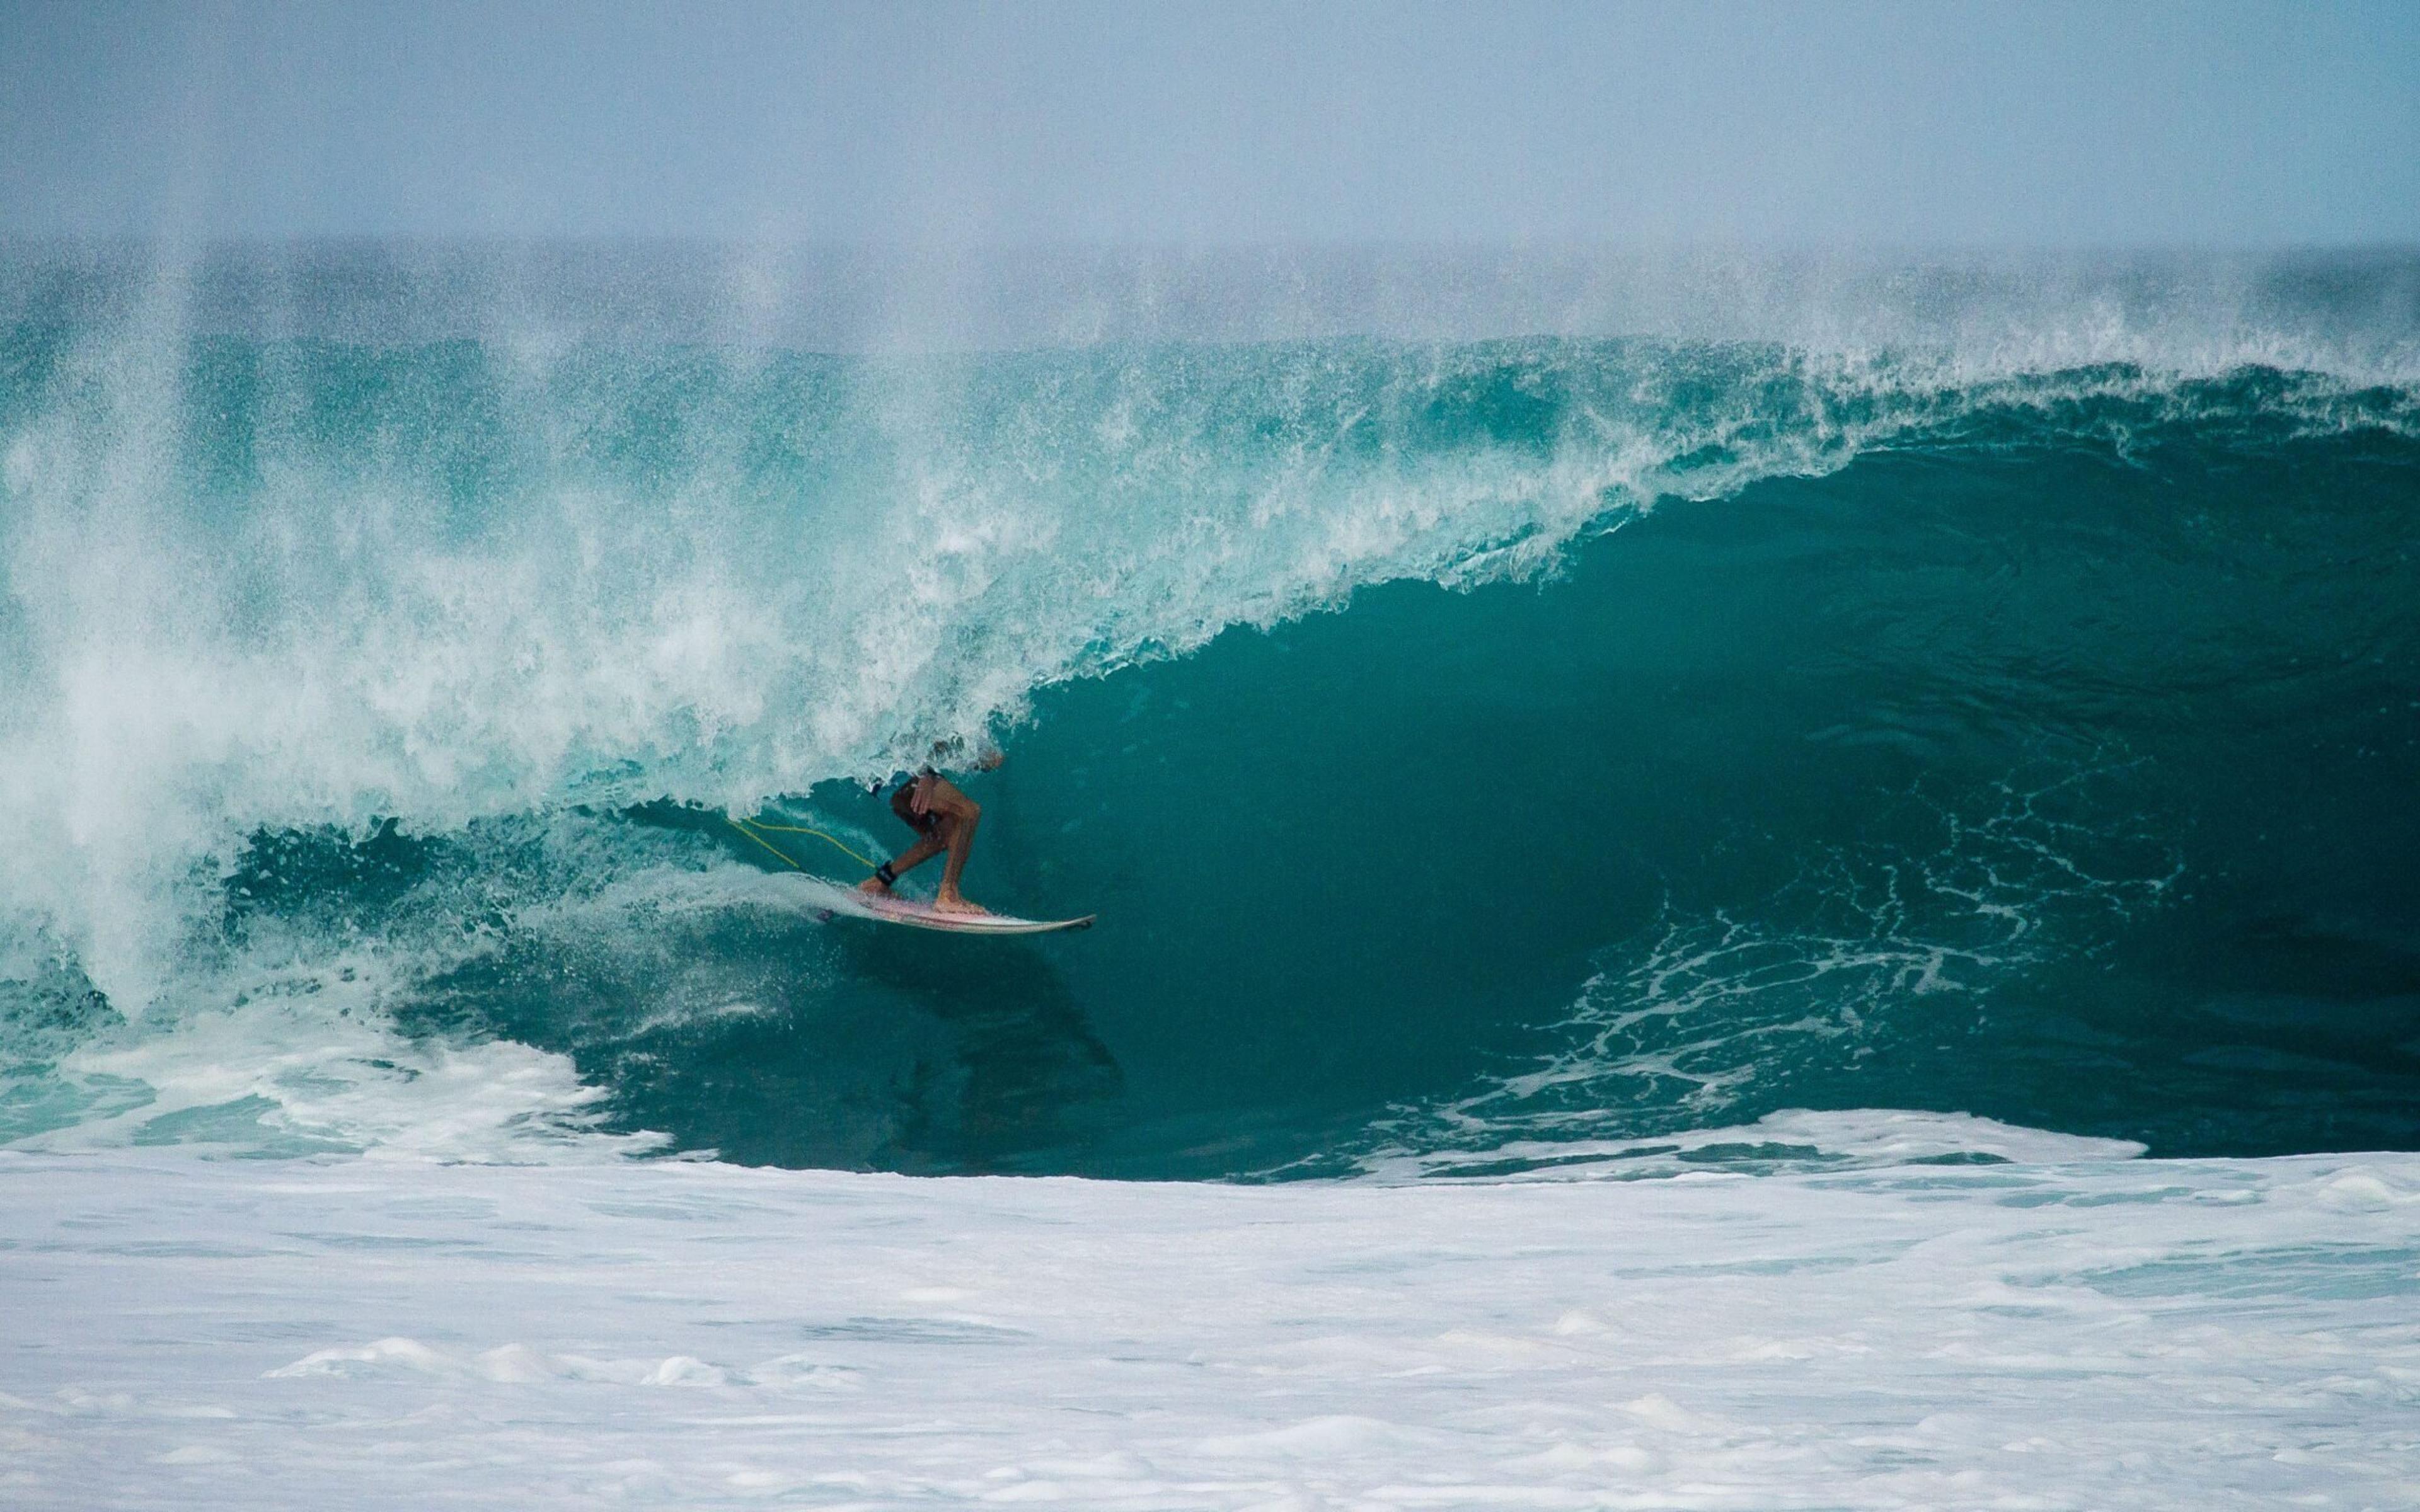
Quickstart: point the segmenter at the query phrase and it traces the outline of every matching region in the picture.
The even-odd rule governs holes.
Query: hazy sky
[[[176,6],[0,0],[0,234],[697,236],[857,241],[1203,243],[1376,239],[2259,245],[2420,240],[2420,4],[1789,4],[908,6],[544,3]]]

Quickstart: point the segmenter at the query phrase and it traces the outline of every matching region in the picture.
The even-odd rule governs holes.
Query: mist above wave
[[[1398,245],[1122,249],[576,241],[478,242],[354,240],[171,246],[127,242],[21,242],[0,249],[0,320],[67,320],[85,328],[158,323],[162,286],[175,287],[183,332],[407,344],[469,337],[542,347],[596,340],[861,353],[1016,349],[1166,342],[1273,342],[1359,336],[1433,343],[1537,335],[1776,342],[1812,351],[1950,353],[1968,375],[2118,362],[2204,377],[2252,362],[2366,381],[2409,381],[2420,368],[2420,258],[2405,249],[2271,253],[1779,250],[1723,246]]]

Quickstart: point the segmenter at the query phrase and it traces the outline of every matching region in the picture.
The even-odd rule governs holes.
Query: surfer
[[[891,794],[890,807],[902,821],[919,832],[919,839],[859,886],[859,890],[873,896],[889,896],[898,877],[946,850],[948,856],[933,906],[937,913],[986,914],[988,910],[964,897],[958,886],[981,815],[981,807],[929,764],[899,780]],[[996,748],[985,745],[970,763],[976,771],[996,769],[1005,758]],[[948,757],[955,743],[937,742],[932,752],[936,761]]]

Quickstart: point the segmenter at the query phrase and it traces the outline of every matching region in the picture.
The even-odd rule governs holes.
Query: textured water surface
[[[0,1358],[0,1490],[15,1507],[890,1504],[1287,1508],[1523,1506],[2203,1508],[2420,1504],[2410,1421],[2420,1401],[2420,1166],[2409,1156],[2154,1162],[2036,1140],[2031,1164],[1648,1181],[1406,1187],[938,1180],[690,1165],[569,1170],[386,1164],[202,1165],[184,1155],[0,1158],[0,1283],[13,1303]],[[1871,1119],[1871,1136],[1922,1138],[1923,1119]]]

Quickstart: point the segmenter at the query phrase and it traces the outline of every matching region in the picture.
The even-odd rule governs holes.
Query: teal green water
[[[1191,1177],[1521,1168],[1569,1146],[1745,1125],[1783,1108],[1939,1110],[2203,1155],[2420,1143],[2420,442],[2409,382],[2290,364],[2167,371],[2142,361],[1993,368],[1752,342],[1327,339],[876,359],[669,345],[182,336],[28,319],[0,341],[0,452],[8,466],[8,948],[0,1137],[198,1141],[262,1153],[388,1144],[458,1151],[650,1145],[786,1165]],[[954,940],[818,917],[725,813],[825,827],[858,850],[909,838],[865,789],[936,738],[989,732],[1010,760],[964,784],[985,807],[969,893],[1021,915],[1100,914],[1090,933],[1018,942]],[[838,849],[783,835],[806,868],[854,880]]]
[[[752,1158],[816,1163],[845,1158],[782,1117],[796,1077],[822,1058],[815,1028],[927,1017],[956,1026],[923,1161],[1143,1171],[1251,1168],[1360,1149],[1373,1109],[1449,1105],[1494,1131],[1646,1134],[1792,1107],[1937,1107],[2199,1154],[2409,1145],[2420,1044],[2420,958],[2412,954],[2417,567],[2393,523],[2412,503],[2412,457],[2356,441],[2299,444],[2222,479],[2191,455],[2129,468],[2085,450],[1870,457],[1826,480],[1763,484],[1723,509],[1675,507],[1589,546],[1560,581],[1458,595],[1410,584],[1368,591],[1344,615],[1226,637],[1195,657],[1054,692],[1001,772],[968,784],[987,806],[981,894],[1006,909],[1100,908],[1094,936],[1002,949],[875,933],[800,947],[852,984],[845,999],[628,1077],[629,1117],[654,1127],[710,1106],[696,1137]],[[2112,538],[2111,511],[2150,509],[2184,491],[2235,513]],[[816,807],[886,833],[872,805],[826,790]]]

